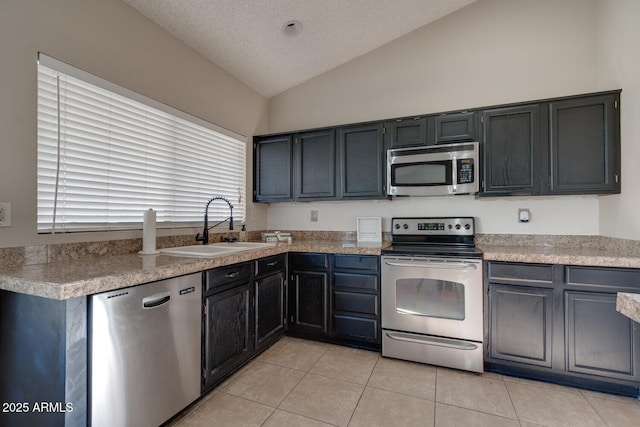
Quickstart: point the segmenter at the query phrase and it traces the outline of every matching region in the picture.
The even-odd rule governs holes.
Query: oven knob
[[[395,229],[400,229],[400,224],[396,223],[395,225]]]
[[[461,227],[460,224],[456,224],[455,227],[456,230],[460,230]]]
[[[448,224],[448,229],[452,229],[452,225],[450,224]]]
[[[408,224],[403,224],[403,229],[407,230],[409,228]]]
[[[465,224],[464,228],[466,229],[464,230],[470,230],[471,227],[470,224],[466,223],[468,224]]]

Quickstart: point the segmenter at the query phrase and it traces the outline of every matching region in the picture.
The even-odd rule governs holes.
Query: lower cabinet
[[[337,338],[343,339],[354,343],[379,347],[381,340],[380,317],[380,290],[379,257],[375,256],[347,255],[334,255],[333,260],[332,285],[332,335]]]
[[[636,397],[640,396],[640,326],[615,310],[617,292],[640,292],[640,270],[629,269],[495,262],[491,261],[486,264],[488,295],[488,335],[485,364],[487,370]]]
[[[551,351],[553,300],[553,293],[552,289],[534,287],[496,284],[490,284],[489,294],[491,319],[490,338],[490,358],[500,359],[546,367],[552,366]]]
[[[291,253],[290,258],[290,285],[288,293],[289,309],[287,333],[302,337],[327,341],[336,343],[376,349],[380,348],[380,286],[379,257],[372,255],[354,255],[306,253]]]
[[[289,315],[288,332],[300,332],[321,337],[329,336],[329,254],[303,253],[292,253],[290,257],[290,266],[289,307]]]
[[[282,254],[255,261],[255,277],[254,281],[255,301],[255,350],[261,350],[266,348],[274,342],[283,334],[285,325],[285,304],[286,256]]]
[[[285,310],[284,311],[286,255],[282,254],[256,260],[204,271],[203,323],[203,375],[202,390],[204,391],[216,385],[256,354],[276,341],[284,332]]]
[[[207,292],[204,297],[203,358],[203,391],[214,385],[251,357],[254,348],[253,337],[253,329],[254,317],[252,312],[253,300],[253,295],[251,283],[250,265],[242,264],[211,270],[205,272],[205,288]],[[231,281],[224,280],[225,276]]]

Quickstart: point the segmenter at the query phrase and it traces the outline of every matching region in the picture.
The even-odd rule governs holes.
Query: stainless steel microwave
[[[387,150],[387,190],[389,196],[426,196],[468,194],[478,193],[479,187],[479,142],[466,142],[461,143],[394,149]]]

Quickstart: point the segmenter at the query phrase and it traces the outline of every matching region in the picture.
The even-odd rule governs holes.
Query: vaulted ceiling
[[[434,21],[471,3],[476,0],[123,0],[207,58],[267,98],[276,95]],[[298,21],[302,27],[288,25],[292,21]]]

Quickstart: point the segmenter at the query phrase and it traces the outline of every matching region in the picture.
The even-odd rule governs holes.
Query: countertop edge
[[[385,244],[366,246],[361,246],[339,242],[301,242],[291,244],[240,252],[212,258],[182,257],[163,254],[151,255],[130,254],[106,257],[92,258],[56,264],[31,265],[0,272],[0,290],[57,300],[66,300],[95,294],[203,271],[210,269],[289,252],[311,252],[360,255],[380,255]],[[76,280],[69,279],[53,280],[34,279],[29,276],[47,276],[47,270],[54,276],[55,269],[66,270],[75,269],[82,270],[82,266],[103,263],[102,269],[109,269],[110,265],[117,265],[119,261],[132,263],[134,266],[115,273],[100,273]],[[162,261],[163,265],[157,265],[158,260]]]
[[[636,322],[640,322],[640,294],[632,293],[625,293],[621,292],[617,293],[616,304],[616,311],[633,320]]]

